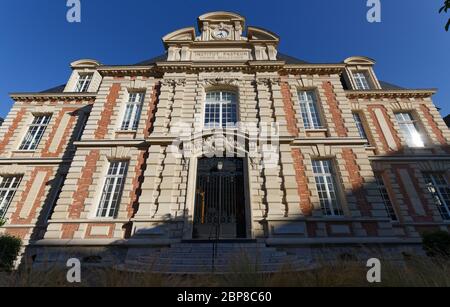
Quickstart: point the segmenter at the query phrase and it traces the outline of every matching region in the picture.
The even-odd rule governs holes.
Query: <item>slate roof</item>
[[[379,80],[380,85],[382,89],[389,90],[405,90],[406,88],[401,87],[397,85],[392,84],[384,81]]]
[[[63,93],[64,90],[66,86],[66,84],[62,84],[64,85],[61,85],[45,90],[39,93]]]
[[[308,64],[308,62],[279,52],[277,56],[278,60],[284,61],[288,64]],[[167,54],[163,54],[153,58],[142,61],[131,66],[143,66],[155,64],[157,62],[161,61],[165,61],[167,57]]]
[[[288,64],[310,64],[309,62],[282,53],[278,53],[277,57],[279,61],[284,61]],[[165,61],[167,58],[167,54],[165,53],[160,55],[131,65],[132,66],[149,66],[154,64],[158,62]],[[379,82],[383,90],[402,90],[407,89],[397,85],[386,82],[380,80]],[[39,93],[62,93],[66,85],[64,84],[46,90]]]

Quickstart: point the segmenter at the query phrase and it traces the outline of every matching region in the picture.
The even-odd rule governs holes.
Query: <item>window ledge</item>
[[[36,150],[12,150],[14,151],[10,151],[14,154],[15,153],[20,153],[18,154],[25,153],[36,153]]]
[[[368,151],[375,151],[376,149],[376,147],[374,146],[365,146],[365,149]]]
[[[305,129],[306,132],[328,132],[328,129],[324,128],[319,128],[315,129]]]

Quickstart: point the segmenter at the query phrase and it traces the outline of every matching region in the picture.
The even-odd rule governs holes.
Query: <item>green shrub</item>
[[[18,238],[7,235],[3,235],[5,236],[0,236],[0,271],[9,271],[13,269],[15,260],[16,260],[19,254],[22,243],[22,241]]]
[[[430,257],[443,257],[447,258],[450,257],[450,233],[442,231],[436,231],[438,232],[426,233],[423,236],[423,243],[424,249]]]

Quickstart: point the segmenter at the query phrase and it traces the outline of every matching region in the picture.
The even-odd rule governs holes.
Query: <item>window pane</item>
[[[335,178],[333,171],[332,164],[330,160],[314,160],[312,162],[313,170],[314,174],[320,202],[322,210],[324,215],[329,216],[339,216],[343,215],[343,211],[338,200],[336,189]]]
[[[450,220],[450,187],[443,173],[424,173],[423,175],[429,191],[433,197],[435,203],[440,211],[441,215],[444,220]]]
[[[77,83],[75,91],[78,92],[87,92],[89,88],[90,84],[92,80],[93,74],[84,74],[80,75]]]
[[[312,91],[302,91],[297,95],[299,95],[300,107],[302,117],[305,129],[318,129],[322,128],[320,118],[318,112],[317,101],[315,93]]]
[[[20,176],[4,176],[6,177],[1,177],[0,188],[0,218],[4,218],[21,181],[22,177]]]
[[[366,76],[365,73],[361,72],[356,72],[353,74],[357,89],[360,90],[368,90],[370,89],[370,85],[369,84]]]
[[[144,99],[145,93],[130,93],[128,101],[125,107],[125,112],[121,127],[121,130],[137,130],[138,128],[140,118],[142,109],[142,104]]]
[[[125,178],[127,172],[128,166],[128,162],[122,161],[118,161],[114,162],[111,162],[107,175],[103,189],[102,195],[97,213],[97,217],[115,217],[120,204],[121,197],[123,190]]]
[[[50,121],[51,117],[49,114],[44,116],[35,116],[33,121],[29,128],[29,129],[25,136],[19,149],[22,150],[35,150],[38,146]]]
[[[424,143],[414,120],[410,113],[398,113],[395,115],[402,134],[406,140],[408,147],[424,147]]]
[[[364,127],[360,114],[355,112],[354,114],[353,112],[353,117],[356,123],[360,137],[367,140],[368,138],[366,133]]]
[[[375,176],[376,182],[385,206],[387,214],[391,219],[393,221],[397,221],[398,219],[394,208],[390,199],[389,194],[384,183],[384,181],[381,174],[376,174]]]
[[[232,128],[236,127],[237,121],[237,95],[232,92],[213,91],[206,94],[205,111],[205,121],[204,119],[205,128]]]

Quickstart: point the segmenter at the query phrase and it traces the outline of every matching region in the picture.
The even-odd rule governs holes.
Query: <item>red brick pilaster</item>
[[[349,174],[349,178],[352,185],[352,189],[357,201],[358,207],[360,208],[362,216],[371,217],[371,207],[365,195],[364,190],[364,178],[360,174],[360,170],[356,160],[356,157],[352,149],[343,149],[342,151],[344,162],[345,160],[346,169]]]
[[[13,214],[11,218],[11,224],[15,225],[26,224],[31,224],[33,219],[36,217],[36,213],[38,209],[43,207],[44,203],[44,198],[45,194],[46,184],[50,179],[53,173],[53,167],[35,167],[31,174],[30,179],[27,181],[24,192],[23,192],[19,201],[16,206],[16,210]],[[38,172],[47,172],[44,182],[44,184],[40,187],[33,204],[28,217],[24,218],[20,218],[20,213],[24,205]]]
[[[294,161],[294,166],[296,174],[296,179],[298,187],[298,194],[300,198],[300,206],[302,211],[305,216],[309,216],[312,215],[313,207],[310,199],[311,195],[308,187],[308,183],[306,173],[306,169],[304,163],[304,159],[303,155],[299,149],[292,149],[291,153]]]
[[[98,127],[95,133],[95,139],[103,139],[106,135],[108,131],[108,127],[111,121],[112,116],[115,105],[116,105],[119,94],[121,87],[121,83],[114,83],[111,88],[108,97],[107,95],[106,103],[104,109],[101,113],[101,117],[98,123]]]
[[[294,106],[292,99],[292,96],[290,91],[289,84],[286,82],[281,82],[281,92],[283,100],[284,108],[286,119],[288,132],[292,135],[294,136],[298,136],[299,135],[299,131],[295,115]]]
[[[153,87],[153,90],[149,107],[148,112],[145,130],[144,131],[144,137],[146,137],[147,138],[150,134],[153,122],[154,112],[155,109],[158,101],[160,87],[159,83]]]
[[[444,149],[448,152],[450,152],[450,150],[449,145],[448,145],[443,133],[439,128],[429,109],[426,105],[422,104],[421,106],[420,104],[420,109],[424,115],[427,120],[429,125],[432,129],[432,131],[435,135],[441,145],[443,145]]]
[[[12,125],[11,125],[0,143],[0,154],[4,153],[5,149],[5,148],[16,131],[25,114],[26,114],[26,108],[21,108],[14,119]]]
[[[42,157],[57,157],[61,155],[64,147],[68,143],[71,133],[72,135],[74,125],[76,121],[76,116],[72,115],[66,128],[56,151],[57,152],[50,153],[49,149],[54,138],[57,132],[60,128],[60,124],[65,114],[69,112],[73,112],[78,108],[64,108],[59,112],[52,130],[50,133],[45,145],[42,155]]]
[[[375,114],[374,109],[381,109],[382,112],[385,119],[389,126],[389,128],[397,146],[399,148],[399,152],[401,152],[401,150],[402,146],[401,141],[395,128],[389,117],[386,109],[385,106],[381,105],[370,105],[368,108],[371,117],[373,122],[375,125],[375,127],[377,134],[383,145],[383,148],[385,152],[392,152],[392,151],[388,144],[378,120]]]
[[[133,178],[132,185],[132,189],[130,193],[130,197],[131,201],[127,208],[128,214],[128,218],[132,218],[137,209],[136,207],[139,196],[139,192],[138,190],[140,187],[140,179],[143,175],[144,171],[143,169],[145,162],[145,157],[146,153],[145,151],[141,151],[138,158],[138,162],[135,169],[135,177]]]
[[[335,125],[336,132],[339,137],[348,137],[348,132],[345,127],[342,115],[342,111],[340,110],[338,101],[337,101],[333,86],[331,82],[325,81],[322,86],[325,92],[326,99],[330,110],[334,125]]]
[[[92,150],[86,158],[86,163],[85,167],[81,170],[81,175],[77,183],[77,189],[73,197],[73,202],[69,210],[69,219],[76,219],[80,218],[82,210],[84,209],[84,203],[89,194],[89,189],[92,184],[93,180],[93,175],[96,169],[97,163],[100,157],[100,150]]]

